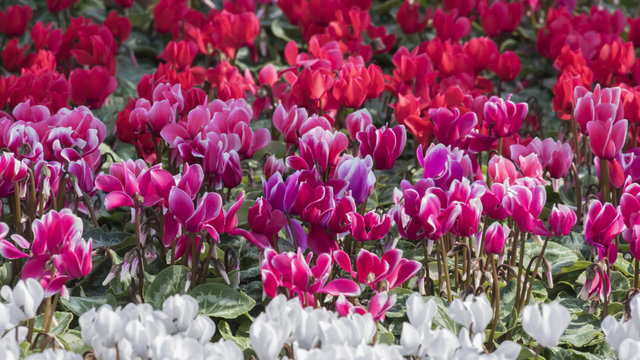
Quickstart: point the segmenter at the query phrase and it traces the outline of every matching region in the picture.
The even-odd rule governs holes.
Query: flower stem
[[[524,250],[525,246],[526,232],[520,232],[520,251],[518,265],[518,269],[516,281],[517,285],[515,303],[516,309],[518,309],[522,300],[521,295],[520,297],[521,281],[522,274],[524,263],[523,265],[524,259]]]
[[[448,265],[447,260],[447,255],[444,244],[444,239],[441,238],[438,242],[439,242],[439,245],[442,257],[443,263],[445,282],[446,283],[447,297],[449,302],[452,302],[451,284],[450,281]]]
[[[639,276],[640,270],[640,263],[638,259],[635,259],[634,278],[634,289],[638,289]]]
[[[538,257],[534,270],[531,277],[524,302],[521,302],[517,312],[519,314],[525,304],[528,304],[531,296],[534,283],[537,273],[542,261],[548,243],[549,237],[546,237],[541,250]],[[524,291],[526,289],[523,289],[523,293]]]
[[[429,267],[428,258],[429,258],[427,242],[426,238],[423,238],[422,241],[423,252],[424,256],[425,278],[426,291],[426,295],[433,295],[433,284],[431,278],[430,280],[429,271]]]
[[[498,275],[497,270],[497,260],[493,255],[489,255],[489,260],[492,266],[493,284],[493,299],[494,311],[493,322],[489,338],[487,342],[488,346],[493,347],[492,343],[494,338],[500,311],[500,292]]]
[[[603,202],[610,202],[610,196],[609,191],[610,193],[609,174],[609,167],[608,160],[600,159],[600,188],[602,195]]]

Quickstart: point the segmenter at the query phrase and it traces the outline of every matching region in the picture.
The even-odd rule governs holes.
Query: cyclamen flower
[[[386,313],[396,302],[396,294],[389,295],[387,291],[380,292],[375,292],[375,294],[369,301],[366,309],[360,305],[352,305],[341,293],[336,301],[336,311],[342,316],[346,316],[350,314],[355,314],[364,315],[368,313],[372,315],[374,321],[384,321]]]
[[[268,296],[275,297],[281,289],[286,291],[289,298],[298,297],[301,303],[306,306],[315,306],[314,298],[316,293],[326,293],[336,296],[343,294],[349,296],[358,296],[360,291],[356,283],[347,279],[335,279],[327,283],[333,262],[327,253],[318,255],[315,266],[311,266],[312,252],[304,258],[300,250],[296,253],[291,252],[279,254],[268,248],[265,252],[265,259],[261,266],[264,293]]]
[[[376,177],[372,170],[373,164],[371,156],[367,155],[364,159],[347,155],[346,155],[341,158],[340,162],[336,168],[334,176],[339,179],[343,179],[348,181],[347,191],[348,189],[357,204],[361,204],[366,201],[376,182]]]
[[[82,220],[73,214],[70,209],[64,209],[59,212],[55,211],[50,211],[41,218],[34,220],[32,227],[35,239],[31,243],[21,236],[13,234],[12,239],[21,249],[30,250],[30,254],[25,253],[7,241],[0,242],[0,254],[8,258],[28,258],[22,270],[22,279],[33,278],[39,280],[45,290],[46,298],[60,291],[64,297],[69,296],[64,284],[69,280],[85,276],[90,272],[92,264],[92,240],[86,242],[82,237],[83,229]]]
[[[374,161],[374,167],[380,170],[391,169],[397,159],[402,153],[406,144],[406,134],[405,127],[401,125],[391,128],[384,126],[379,129],[372,125],[368,125],[364,130],[357,133],[356,137],[360,144],[359,150],[362,156],[371,155]]]
[[[603,121],[597,120],[591,121],[586,124],[590,147],[594,155],[605,160],[612,160],[618,156],[624,146],[627,134],[628,123],[626,119],[615,121],[612,117]]]
[[[549,304],[542,304],[541,311],[538,304],[533,304],[525,306],[522,315],[522,323],[523,329],[541,345],[547,347],[552,347],[557,346],[560,338],[568,326],[571,318],[569,311],[555,300]]]
[[[390,217],[386,215],[381,216],[371,210],[363,216],[354,211],[347,214],[351,223],[350,231],[353,238],[358,241],[374,241],[382,239],[389,231],[391,223]]]
[[[504,248],[505,243],[510,233],[509,226],[495,222],[487,228],[484,249],[485,253],[489,254],[493,254],[502,255]]]
[[[546,201],[546,192],[544,186],[538,184],[532,188],[522,185],[514,185],[508,188],[507,194],[503,200],[503,205],[513,218],[518,226],[521,232],[530,232],[539,235],[548,235],[549,231],[544,226],[543,222],[538,218]]]
[[[298,142],[298,137],[302,136],[312,129],[318,126],[325,130],[331,130],[332,124],[324,117],[314,115],[309,117],[306,110],[303,108],[299,108],[294,105],[287,112],[282,105],[279,105],[274,112],[273,117],[273,123],[276,129],[277,129],[283,134],[285,142],[289,145],[294,144]]]
[[[574,211],[565,205],[561,204],[554,204],[549,218],[549,224],[555,236],[565,236],[570,234],[573,227],[577,221],[577,217]]]
[[[349,142],[347,137],[342,132],[333,132],[317,127],[304,134],[299,141],[300,151],[300,156],[293,155],[287,158],[287,164],[295,170],[308,170],[316,166],[319,173],[325,173],[326,170],[332,171],[339,162],[341,153],[347,149]]]
[[[472,166],[470,158],[461,151],[455,148],[453,149],[446,147],[442,144],[432,144],[423,156],[423,150],[421,144],[417,150],[417,157],[419,162],[424,169],[423,177],[426,179],[433,179],[435,186],[445,189],[447,189],[454,180],[460,180],[467,175],[471,174]]]
[[[608,258],[610,265],[614,263],[617,257],[617,249],[613,241],[614,238],[623,232],[625,226],[622,214],[609,203],[602,204],[600,201],[595,200],[591,202],[585,221],[585,241],[596,249],[599,259]]]
[[[507,137],[519,131],[528,112],[528,103],[515,103],[510,101],[511,95],[509,95],[506,100],[493,96],[485,103],[483,121],[487,123],[486,127],[493,129],[493,133],[498,137]]]
[[[434,123],[434,135],[439,142],[447,146],[451,146],[455,147],[460,145],[475,126],[477,125],[478,121],[476,114],[473,112],[468,112],[461,115],[459,108],[453,108],[453,112],[447,108],[442,107],[435,109],[430,109],[429,114]]]
[[[420,240],[424,238],[435,241],[439,239],[442,234],[450,230],[454,222],[459,215],[461,210],[459,206],[448,206],[443,210],[443,202],[446,202],[446,194],[440,189],[433,186],[433,181],[429,179],[421,179],[413,187],[408,181],[404,180],[401,183],[401,190],[396,188],[394,191],[394,201],[396,204],[390,212],[390,214],[397,225],[400,235],[411,240]]]
[[[357,256],[356,265],[356,271],[353,270],[350,257],[343,250],[337,250],[332,254],[337,264],[360,282],[368,285],[373,289],[377,291],[388,291],[403,284],[417,273],[421,266],[419,262],[402,258],[402,251],[397,249],[386,250],[381,258],[362,248]]]
[[[15,184],[25,179],[28,174],[28,167],[26,163],[15,158],[12,153],[4,152],[0,158],[0,198],[7,197],[13,194],[15,189]]]
[[[581,86],[577,86],[574,90],[574,117],[580,126],[580,130],[584,135],[588,135],[588,124],[593,121],[600,121],[605,122],[611,119],[614,124],[623,119],[624,113],[624,107],[620,106],[621,88],[618,87],[601,89],[599,83],[592,92]]]
[[[535,153],[543,167],[548,170],[550,178],[559,179],[565,177],[572,163],[573,157],[573,152],[569,143],[556,142],[551,138],[547,138],[541,141],[537,136],[527,145],[516,144],[511,146],[511,159],[517,163],[521,156],[525,157],[531,153]]]

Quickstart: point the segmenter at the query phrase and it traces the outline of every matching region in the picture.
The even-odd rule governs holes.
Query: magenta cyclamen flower
[[[138,179],[141,174],[147,170],[147,165],[142,159],[134,161],[130,160],[121,162],[120,164],[114,163],[110,168],[110,174],[99,175],[96,179],[96,188],[107,193],[105,200],[105,207],[110,210],[122,206],[128,206],[130,207],[134,205],[134,198],[139,191],[138,184]]]
[[[356,271],[353,270],[350,257],[344,251],[338,250],[333,253],[333,257],[338,265],[361,283],[369,285],[373,289],[379,291],[388,291],[401,285],[412,277],[417,273],[421,266],[419,262],[412,260],[408,260],[402,257],[402,251],[397,249],[392,249],[388,250],[380,257],[362,248],[357,256],[356,265]]]
[[[384,321],[386,313],[396,302],[396,294],[389,295],[387,291],[380,292],[375,292],[375,294],[369,301],[366,309],[360,305],[354,305],[348,301],[342,294],[338,297],[335,307],[337,312],[342,316],[346,316],[353,313],[354,314],[364,315],[369,312],[372,316],[374,321]]]
[[[32,228],[34,236],[32,244],[23,237],[18,235],[13,235],[12,239],[21,249],[30,250],[29,255],[5,240],[0,241],[0,255],[11,259],[20,258],[28,258],[22,270],[22,279],[32,278],[38,279],[45,290],[46,297],[61,291],[63,296],[67,296],[68,292],[64,284],[69,280],[85,276],[90,272],[92,263],[92,240],[87,242],[82,238],[83,230],[83,224],[81,219],[73,214],[69,208],[61,211],[50,211],[41,218],[34,220]],[[0,235],[7,230],[0,227]]]
[[[598,253],[599,259],[608,258],[610,265],[614,263],[617,257],[617,249],[613,241],[614,238],[623,232],[625,226],[622,215],[612,204],[608,203],[602,204],[598,199],[591,202],[585,221],[585,241],[590,245],[594,247]]]
[[[612,160],[618,156],[624,146],[627,134],[628,122],[624,119],[616,121],[612,118],[604,120],[595,120],[587,123],[587,132],[589,136],[589,144],[594,155],[602,159],[608,160]]]
[[[490,218],[496,220],[504,220],[509,216],[509,212],[504,208],[503,203],[503,199],[507,191],[507,186],[501,183],[494,183],[491,185],[491,189],[487,189],[481,197],[483,208],[483,214],[487,215]]]
[[[489,161],[488,166],[488,173],[494,183],[499,183],[509,185],[514,183],[517,178],[523,177],[517,170],[514,163],[508,159],[499,155],[493,155]]]
[[[391,223],[391,219],[386,214],[381,216],[375,212],[371,211],[362,216],[356,212],[352,212],[348,214],[351,224],[350,232],[352,237],[358,241],[373,241],[381,239],[388,233]]]
[[[509,226],[501,224],[497,222],[494,222],[487,228],[484,247],[485,254],[491,254],[502,255],[504,248],[505,243],[510,233]]]
[[[487,123],[486,127],[492,130],[493,134],[497,137],[507,137],[519,131],[522,126],[528,111],[528,103],[515,103],[510,101],[511,95],[509,95],[506,100],[495,96],[493,96],[486,102],[484,106],[483,121]]]
[[[399,125],[392,128],[383,127],[379,129],[372,125],[368,125],[363,131],[358,132],[356,136],[360,144],[359,150],[362,156],[371,155],[374,161],[374,167],[379,170],[390,169],[392,168],[396,160],[403,152],[406,142],[406,133],[404,125]]]
[[[521,232],[530,232],[539,235],[549,235],[549,231],[544,226],[543,222],[538,218],[546,202],[546,192],[544,186],[540,185],[535,185],[531,188],[523,185],[514,185],[508,188],[507,194],[503,200],[503,205],[510,214],[518,226]]]
[[[394,189],[394,201],[396,204],[389,213],[397,225],[400,235],[411,240],[420,240],[426,238],[430,240],[438,240],[442,234],[450,230],[460,211],[460,206],[449,206],[443,209],[442,204],[447,204],[447,198],[445,193],[441,189],[434,187],[432,179],[421,179],[413,187],[408,181],[404,180],[401,183],[401,189]]]
[[[272,209],[271,205],[263,198],[259,198],[254,205],[249,208],[248,213],[248,222],[249,226],[253,232],[253,236],[258,239],[259,244],[262,244],[264,248],[273,246],[273,242],[278,240],[274,236],[287,224],[287,220],[284,214],[280,210]]]
[[[296,170],[309,170],[316,166],[319,173],[324,174],[328,169],[330,173],[336,166],[340,159],[341,153],[347,149],[349,142],[348,138],[342,132],[334,132],[317,127],[304,134],[299,141],[300,151],[300,156],[289,156],[286,161],[289,166]]]
[[[627,228],[630,229],[636,224],[638,223],[638,219],[640,219],[640,184],[634,183],[628,183],[624,188],[623,193],[620,200],[620,211],[624,220],[624,222]]]
[[[443,107],[435,109],[430,109],[429,114],[434,123],[434,134],[439,143],[449,146],[456,147],[460,145],[465,138],[478,123],[477,115],[471,111],[461,115],[459,108],[453,108],[453,111]]]
[[[297,253],[291,252],[279,254],[271,249],[266,249],[265,258],[261,266],[261,273],[265,295],[273,298],[280,293],[284,293],[289,298],[298,298],[304,306],[315,306],[315,293],[325,293],[337,296],[341,295],[350,296],[356,296],[360,294],[360,290],[357,284],[351,280],[338,278],[327,283],[333,264],[333,260],[329,254],[321,254],[316,258],[315,265],[311,266],[313,254],[309,253],[305,258],[299,249]]]
[[[549,217],[549,224],[555,236],[565,236],[570,234],[573,227],[577,221],[577,217],[574,211],[565,205],[561,204],[554,204]]]
[[[454,180],[460,180],[467,175],[471,174],[472,166],[470,158],[461,151],[455,148],[453,149],[446,147],[442,144],[432,144],[423,156],[423,150],[421,145],[417,150],[417,158],[424,170],[423,177],[426,179],[432,179],[435,185],[443,189],[447,189]]]
[[[458,208],[459,213],[456,217],[450,232],[457,236],[471,236],[476,233],[481,219],[483,207],[481,198],[487,188],[482,183],[478,182],[471,183],[467,178],[463,178],[462,181],[454,180],[451,184],[450,188],[447,192],[448,207],[454,206]]]

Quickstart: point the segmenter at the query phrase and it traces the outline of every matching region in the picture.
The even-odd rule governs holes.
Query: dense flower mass
[[[347,0],[108,1],[42,0],[0,6],[0,256],[0,359],[290,359],[516,359],[521,358],[630,359],[638,356],[640,325],[640,129],[640,19],[634,3],[605,0],[595,5],[569,0],[444,0],[440,2]]]

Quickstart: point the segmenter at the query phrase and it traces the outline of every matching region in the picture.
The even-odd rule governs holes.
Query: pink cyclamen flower
[[[12,153],[4,152],[0,157],[0,198],[6,197],[13,194],[15,189],[15,183],[22,181],[28,176],[28,165],[23,161],[16,159]]]
[[[421,267],[420,263],[414,260],[408,260],[402,257],[402,251],[398,249],[392,249],[388,250],[380,257],[362,248],[357,256],[356,265],[356,271],[353,270],[349,256],[343,250],[337,250],[332,254],[337,264],[360,282],[368,285],[373,289],[379,291],[388,291],[401,285],[415,275]]]
[[[398,227],[400,235],[411,240],[420,240],[426,238],[430,240],[438,240],[442,234],[450,230],[453,224],[460,213],[460,206],[449,206],[443,209],[443,205],[447,205],[447,198],[445,192],[434,186],[432,179],[421,179],[413,187],[408,181],[404,180],[401,183],[401,189],[394,189],[394,201],[396,204],[389,213]]]
[[[351,224],[350,232],[352,237],[358,241],[374,241],[382,239],[389,231],[391,223],[391,219],[386,214],[381,216],[373,211],[371,211],[362,216],[356,212],[352,212],[348,214]]]
[[[372,125],[368,125],[364,130],[357,133],[356,137],[360,144],[359,150],[362,156],[371,155],[374,161],[374,167],[379,170],[390,169],[392,168],[396,160],[403,152],[406,142],[406,133],[404,125],[399,125],[392,128],[383,127],[379,129]]]
[[[364,131],[368,128],[369,125],[372,125],[372,119],[371,115],[367,109],[363,109],[352,112],[348,115],[345,120],[345,124],[350,137],[352,140],[356,140],[356,136],[359,132]]]
[[[528,103],[515,103],[510,101],[511,95],[509,95],[506,100],[495,96],[493,96],[485,103],[484,107],[483,120],[488,128],[492,129],[496,137],[507,137],[519,131],[528,112]]]
[[[493,254],[502,255],[504,248],[505,243],[510,233],[509,226],[501,224],[497,222],[493,222],[487,229],[486,233],[484,249],[485,253],[489,254]]]
[[[543,222],[538,218],[546,202],[546,192],[543,185],[536,185],[531,188],[523,185],[514,185],[508,188],[507,194],[503,200],[503,205],[513,218],[518,226],[521,232],[530,232],[539,235],[548,235],[549,231],[544,226]]]
[[[514,183],[516,179],[523,177],[517,170],[515,164],[508,159],[499,155],[493,155],[489,161],[488,166],[488,173],[494,183],[499,183],[509,185]]]
[[[452,111],[444,107],[433,109],[429,110],[429,115],[434,123],[434,135],[439,142],[445,145],[449,145],[456,147],[460,145],[465,138],[477,124],[478,120],[476,114],[471,111],[461,115],[460,110],[454,107]]]
[[[595,263],[588,268],[586,272],[586,280],[578,296],[584,300],[588,300],[596,296],[598,296],[601,302],[604,302],[606,298],[608,298],[611,292],[610,280],[607,272],[599,264]]]
[[[147,170],[147,165],[143,160],[139,159],[134,162],[133,160],[123,161],[119,164],[115,163],[111,165],[109,174],[99,175],[96,179],[96,187],[100,190],[107,193],[105,200],[105,207],[110,210],[122,206],[128,206],[130,207],[134,205],[134,201],[133,197],[138,193],[138,178],[143,172]]]
[[[44,289],[47,297],[61,291],[63,296],[68,296],[68,291],[64,285],[68,280],[86,276],[90,272],[92,263],[92,240],[86,241],[82,238],[83,230],[83,224],[81,219],[73,214],[70,209],[64,209],[59,212],[52,210],[39,219],[34,220],[32,228],[34,236],[33,242],[30,242],[23,237],[15,234],[11,238],[18,246],[26,251],[29,250],[29,255],[6,240],[0,241],[0,254],[8,258],[28,258],[22,270],[22,279],[33,278],[39,280]]]
[[[259,241],[266,246],[273,246],[273,244],[277,239],[277,233],[287,224],[287,220],[284,214],[280,210],[272,209],[271,205],[263,198],[259,198],[254,205],[249,208],[248,213],[248,222],[249,226],[253,232],[254,237],[260,237]]]
[[[577,86],[574,90],[574,118],[580,126],[580,130],[585,135],[589,134],[587,124],[595,120],[604,121],[612,119],[616,122],[623,119],[624,113],[624,109],[620,102],[622,89],[618,87],[601,89],[599,83],[592,92],[581,86]]]
[[[319,127],[315,127],[300,138],[299,142],[300,150],[300,156],[289,156],[286,163],[295,170],[309,170],[316,166],[319,173],[323,173],[328,170],[331,172],[339,162],[342,152],[346,150],[349,144],[348,138],[342,132],[333,132]]]
[[[396,302],[396,294],[389,295],[387,291],[383,291],[381,292],[375,292],[375,294],[369,301],[366,309],[360,305],[353,305],[341,294],[336,301],[336,312],[342,316],[346,316],[353,313],[361,315],[368,313],[372,315],[374,321],[384,321],[386,313]]]
[[[265,259],[261,266],[261,275],[263,283],[263,289],[266,295],[272,298],[284,291],[288,298],[298,298],[304,306],[315,306],[314,298],[316,293],[326,293],[336,296],[342,295],[351,296],[356,296],[360,294],[360,289],[356,283],[347,279],[335,279],[327,283],[333,264],[333,260],[329,254],[321,254],[316,258],[315,265],[311,267],[312,253],[304,257],[301,251],[284,253],[280,254],[269,248],[265,252]]]
[[[613,241],[614,238],[623,232],[625,226],[623,216],[612,204],[608,203],[602,204],[598,199],[591,202],[585,221],[585,241],[596,249],[599,259],[608,258],[610,263],[613,264],[617,257],[617,249]]]
[[[574,211],[565,205],[561,204],[554,204],[549,219],[549,224],[555,236],[565,236],[570,234],[573,227],[577,221],[577,217]]]
[[[541,141],[537,136],[527,145],[515,144],[511,146],[510,150],[511,154],[511,158],[514,162],[518,162],[521,156],[525,157],[532,153],[536,154],[540,162],[545,169],[549,171],[550,178],[559,179],[565,177],[572,163],[573,157],[573,152],[569,143],[556,142],[551,138],[547,138]]]
[[[481,198],[486,190],[485,185],[478,181],[471,183],[467,178],[463,178],[462,181],[454,180],[446,194],[449,207],[455,206],[459,208],[459,214],[456,218],[454,223],[451,229],[452,233],[458,236],[471,236],[476,233],[482,213],[483,207]]]
[[[287,112],[282,105],[279,105],[274,112],[273,117],[273,123],[275,128],[277,129],[283,134],[285,142],[289,145],[297,143],[299,138],[312,129],[318,126],[325,130],[332,130],[332,125],[326,118],[319,116],[313,116],[309,117],[306,110],[303,108],[299,108],[294,105]]]
[[[624,119],[616,121],[612,118],[610,118],[603,121],[597,120],[591,121],[586,124],[589,137],[590,148],[594,155],[602,159],[608,160],[612,160],[617,157],[622,150],[624,146],[627,134],[628,122]]]
[[[491,185],[491,189],[487,189],[481,197],[483,208],[483,214],[487,215],[489,218],[500,221],[506,219],[510,215],[508,211],[504,208],[503,203],[503,199],[505,196],[508,187],[501,183],[494,183]]]

